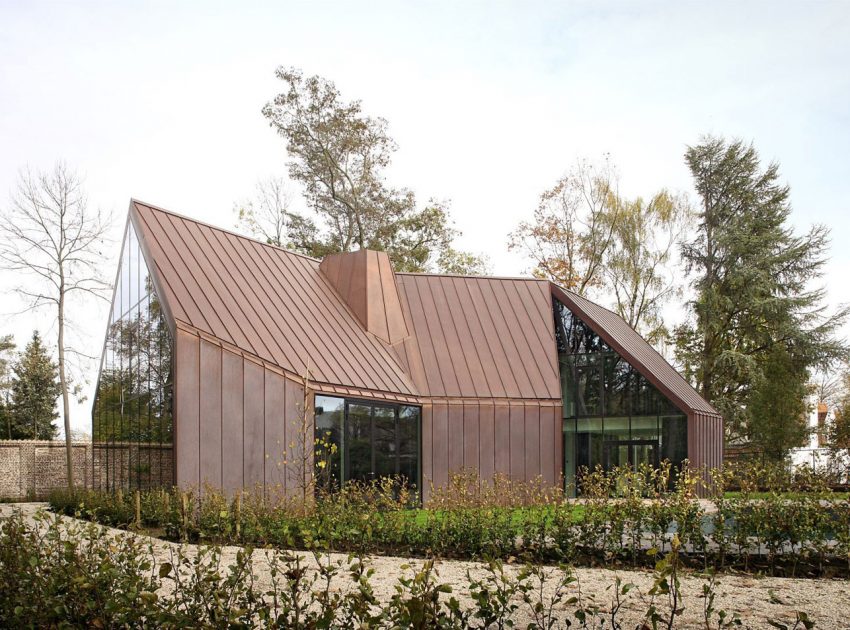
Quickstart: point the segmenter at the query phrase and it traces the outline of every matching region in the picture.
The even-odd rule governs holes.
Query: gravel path
[[[740,615],[745,628],[769,628],[768,620],[780,621],[793,627],[796,610],[806,611],[818,628],[850,629],[850,580],[767,578],[729,574],[720,576],[716,590],[715,608]],[[618,617],[626,628],[633,628],[642,617],[647,605],[642,600],[652,584],[652,572],[641,571],[577,568],[575,572],[583,598],[592,598],[604,611],[609,608],[612,595],[610,587],[618,576],[625,583],[635,584],[635,588],[629,593]],[[396,581],[405,571],[402,565],[410,565],[408,572],[422,564],[422,560],[385,556],[375,556],[369,559],[375,573],[371,581],[377,597],[384,602],[393,594]],[[681,628],[704,628],[702,590],[705,580],[685,574],[681,577],[685,610],[675,626]],[[437,564],[438,581],[453,585],[454,595],[467,604],[468,572],[475,576],[483,576],[485,572],[480,563],[464,561],[442,561]],[[260,586],[268,586],[269,580],[264,550],[256,550],[255,555],[255,572]],[[17,509],[30,516],[46,504],[0,504],[0,518]],[[156,539],[152,540],[159,560],[169,559],[172,551],[179,545]],[[238,547],[223,547],[222,557],[223,563],[230,563],[235,557]],[[522,628],[530,619],[528,611],[521,609],[514,618]],[[349,586],[347,576],[334,580],[334,589],[346,590]],[[327,554],[331,561],[347,560],[344,554]],[[316,567],[312,554],[304,554],[308,566]],[[135,535],[116,529],[110,530],[119,535]],[[520,567],[508,566],[505,571],[516,572]],[[571,609],[562,613],[574,621]]]

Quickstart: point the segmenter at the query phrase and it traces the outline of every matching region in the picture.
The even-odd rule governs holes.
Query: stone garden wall
[[[52,490],[67,488],[65,441],[0,440],[0,500],[44,499]],[[125,480],[119,485],[127,485],[128,476],[124,469],[132,465],[138,466],[145,486],[170,486],[172,482],[172,450],[170,446],[142,444],[112,446],[108,449],[111,457],[107,456],[105,447],[91,442],[74,442],[73,447],[73,465],[75,486],[82,488],[104,487],[107,474],[107,467],[111,468],[111,478]]]

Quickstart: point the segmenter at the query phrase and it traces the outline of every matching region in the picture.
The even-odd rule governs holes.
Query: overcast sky
[[[850,205],[848,155],[850,144],[850,2],[481,2],[307,2],[231,3],[31,2],[0,0],[0,209],[5,206],[21,165],[45,168],[61,158],[84,174],[92,203],[116,214],[116,240],[131,196],[224,227],[233,227],[233,201],[250,195],[258,178],[285,173],[285,145],[261,117],[260,108],[282,88],[273,75],[277,65],[292,65],[333,80],[346,98],[361,99],[366,113],[385,117],[400,147],[389,176],[393,185],[411,187],[421,198],[448,199],[465,248],[489,254],[495,273],[515,275],[528,270],[527,262],[506,252],[506,234],[533,210],[538,195],[579,158],[609,154],[620,170],[623,193],[647,196],[662,187],[693,193],[682,153],[705,132],[752,140],[765,160],[777,160],[792,190],[793,222],[801,231],[816,221],[831,226],[834,245],[826,279],[832,304],[850,301]],[[17,301],[6,292],[0,295],[0,333],[13,332],[23,345],[35,326],[54,336],[50,317],[13,316]],[[75,312],[84,344],[98,354],[106,325],[107,307],[91,303]],[[89,403],[74,407],[73,426],[90,430]],[[103,265],[110,278],[116,266],[117,246]],[[7,273],[0,277],[0,290],[14,283]],[[93,384],[97,371],[94,362],[86,375]]]

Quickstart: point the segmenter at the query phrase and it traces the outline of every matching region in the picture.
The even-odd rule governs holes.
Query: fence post
[[[134,493],[135,515],[135,520],[136,528],[141,528],[141,516],[140,495],[140,491],[137,489]]]

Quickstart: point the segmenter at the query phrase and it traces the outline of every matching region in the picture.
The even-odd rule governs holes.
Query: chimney
[[[362,249],[357,251],[328,255],[320,262],[320,270],[353,312],[365,330],[373,334],[388,344],[393,345],[409,336],[406,326],[393,270],[387,252]]]

